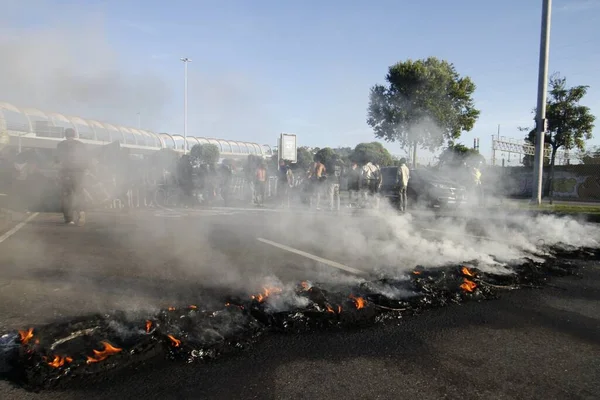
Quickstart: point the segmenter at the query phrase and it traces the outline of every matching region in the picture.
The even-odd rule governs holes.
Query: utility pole
[[[180,59],[184,64],[184,136],[184,155],[187,154],[187,108],[188,88],[187,74],[188,68],[188,63],[192,61],[192,60],[186,57]]]
[[[551,10],[552,0],[543,0],[543,8],[541,24],[540,52],[539,61],[538,90],[537,110],[536,121],[536,138],[534,160],[534,175],[532,201],[537,205],[541,205],[542,201],[543,173],[544,155],[544,141],[547,128],[546,115],[546,108],[548,73],[548,66],[551,18]]]

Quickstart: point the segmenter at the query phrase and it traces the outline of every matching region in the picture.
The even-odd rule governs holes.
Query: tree
[[[561,147],[568,150],[576,148],[583,152],[585,148],[585,140],[591,139],[594,126],[595,118],[589,107],[581,105],[580,102],[587,93],[589,86],[580,85],[568,88],[566,84],[566,79],[556,74],[549,79],[549,97],[546,108],[546,115],[548,127],[545,137],[545,143],[551,147],[550,162],[550,178],[547,185],[549,189],[553,178],[556,153]],[[536,128],[530,130],[526,139],[529,143],[536,144]]]
[[[452,63],[431,57],[424,60],[408,60],[391,66],[386,77],[389,86],[377,85],[371,88],[367,122],[373,128],[376,137],[399,142],[402,147],[413,151],[413,163],[416,163],[416,151],[418,146],[432,150],[440,148],[445,140],[452,141],[459,138],[462,131],[471,131],[480,113],[474,106],[472,96],[476,87],[469,77],[460,77]]]
[[[385,147],[380,142],[372,142],[370,143],[361,143],[356,146],[353,152],[350,156],[350,160],[358,163],[359,164],[364,164],[371,162],[383,166],[388,166],[393,164],[393,160],[391,155]]]
[[[293,169],[300,169],[304,171],[308,170],[314,161],[314,155],[307,147],[303,146],[297,148],[297,163],[293,165]]]
[[[213,165],[219,162],[220,155],[220,150],[215,144],[209,143],[207,144],[197,144],[192,147],[190,151],[190,155],[193,163],[196,165],[204,164]]]
[[[595,165],[600,164],[600,147],[595,147],[593,148],[588,150],[580,153],[580,161],[584,164],[588,165],[593,164]]]
[[[480,154],[478,150],[470,148],[460,143],[453,143],[443,150],[439,157],[439,165],[450,166],[448,167],[456,168],[461,166],[465,163],[470,164],[478,164],[481,162],[485,162],[485,158]]]
[[[331,165],[332,161],[336,158],[338,158],[337,154],[335,152],[332,148],[326,147],[325,147],[316,152],[314,157],[315,161],[319,161],[325,165]]]

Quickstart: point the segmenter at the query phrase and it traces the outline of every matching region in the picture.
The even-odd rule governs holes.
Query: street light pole
[[[532,201],[537,205],[541,205],[542,199],[543,173],[544,155],[544,140],[547,127],[546,116],[546,107],[548,76],[548,66],[551,18],[551,10],[552,0],[543,0],[543,8],[541,26],[540,51],[539,64],[538,87],[537,113],[536,118],[536,136],[534,162],[534,183]]]
[[[184,156],[187,152],[187,112],[188,84],[187,79],[188,63],[192,61],[192,60],[186,57],[180,59],[184,64]]]

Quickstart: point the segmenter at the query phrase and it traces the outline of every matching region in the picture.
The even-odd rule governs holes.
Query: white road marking
[[[1,236],[0,237],[0,243],[4,242],[7,239],[16,233],[22,228],[29,222],[35,218],[40,213],[36,212],[32,214],[26,219],[26,220],[18,224],[14,227],[5,233]]]
[[[320,257],[314,255],[282,244],[265,239],[261,238],[257,238],[258,241],[271,245],[280,249],[285,250],[304,257],[308,258],[326,265],[352,273],[358,275],[366,275],[367,273],[363,271],[347,266],[337,262],[333,261]]]

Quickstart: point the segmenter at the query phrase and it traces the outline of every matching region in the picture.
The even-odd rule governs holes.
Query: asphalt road
[[[72,385],[65,391],[33,394],[0,381],[1,399],[155,398],[276,399],[333,398],[351,397],[374,399],[408,398],[599,399],[600,355],[600,268],[589,263],[584,270],[585,278],[562,278],[544,290],[525,290],[507,293],[499,300],[448,307],[404,320],[357,331],[268,336],[249,351],[204,364],[186,365],[163,361]],[[390,226],[374,223],[378,220],[368,216],[345,219],[307,213],[292,215],[262,210],[198,210],[187,214],[149,211],[134,214],[92,213],[85,228],[64,226],[57,215],[38,215],[0,244],[0,330],[21,328],[92,312],[162,307],[179,302],[199,304],[214,291],[254,291],[268,280],[278,279],[283,285],[306,279],[317,281],[355,279],[356,274],[342,267],[370,274],[399,258],[390,251],[373,255],[359,239],[391,237]],[[429,221],[409,222],[427,230]],[[284,247],[277,247],[257,239],[263,239]],[[432,238],[440,235],[429,231]]]

